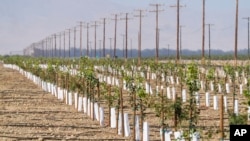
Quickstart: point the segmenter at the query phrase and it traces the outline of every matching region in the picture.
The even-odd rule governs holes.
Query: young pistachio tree
[[[250,117],[249,115],[250,103],[250,78],[248,78],[247,81],[246,87],[247,86],[245,90],[243,90],[243,93],[247,100],[248,111],[246,119],[244,120],[245,121],[240,124],[246,124],[247,122],[247,118],[249,121]],[[234,118],[236,118],[235,116]]]
[[[56,73],[53,63],[52,65],[52,61],[51,59],[48,63],[47,72],[47,74],[46,77],[47,75],[47,79],[50,83],[54,83],[55,85],[56,81]]]
[[[196,132],[196,126],[198,119],[198,108],[196,107],[195,92],[199,91],[200,87],[198,76],[198,67],[195,63],[191,63],[187,65],[186,81],[186,84],[188,88],[189,92],[189,125],[189,135],[195,132]]]
[[[235,109],[235,103],[234,100],[235,102],[236,88],[235,81],[236,77],[235,72],[235,68],[232,66],[228,64],[226,64],[223,69],[224,69],[225,72],[228,77],[229,75],[231,79],[233,84],[233,112]]]
[[[241,88],[240,87],[240,91],[242,87],[240,86],[242,86],[243,78],[243,66],[241,65],[242,66],[238,66],[237,69],[238,77],[237,75],[238,84]]]
[[[206,92],[208,90],[208,82],[210,82],[210,83],[214,83],[214,79],[215,79],[215,69],[211,66],[208,70],[207,74],[206,74]],[[207,81],[209,81],[207,82]]]
[[[186,74],[184,65],[178,65],[176,69],[176,75],[177,75],[179,82],[181,92],[184,86],[183,82],[185,81],[185,76]]]
[[[140,112],[140,125],[142,126],[144,121],[145,115],[146,117],[145,113],[147,106],[147,100],[149,96],[146,92],[145,88],[143,87],[143,83],[145,83],[145,77],[143,77],[138,73],[136,74],[135,83],[134,81],[136,88],[135,86],[136,98],[136,110],[139,110]],[[143,128],[141,128],[141,132],[143,132]]]
[[[188,107],[182,104],[181,98],[179,97],[174,101],[171,100],[167,98],[167,96],[163,94],[163,90],[161,90],[160,94],[158,97],[154,97],[154,107],[156,114],[156,116],[160,118],[160,122],[161,128],[163,134],[162,139],[163,140],[165,139],[164,134],[164,133],[167,129],[171,127],[166,121],[173,121],[172,123],[173,123],[175,119],[177,122],[178,120],[177,125],[173,125],[173,126],[177,131],[177,127],[174,126],[177,126],[182,127],[182,121],[188,119]],[[175,116],[176,118],[176,119],[174,118]]]
[[[136,94],[136,90],[135,79],[136,79],[134,75],[134,70],[133,65],[132,65],[128,63],[126,63],[125,67],[128,72],[127,74],[126,72],[124,78],[126,83],[126,87],[128,90],[130,97],[130,101],[129,101],[132,106],[133,114],[133,138],[135,141],[135,120],[136,112],[138,108],[137,107],[136,101],[137,97]]]

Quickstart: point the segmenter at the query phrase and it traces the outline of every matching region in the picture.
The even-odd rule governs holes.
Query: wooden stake
[[[98,79],[97,86],[97,100],[98,110],[97,108],[98,116],[99,116],[98,118],[100,121],[100,113],[99,109],[100,105],[100,83]]]
[[[220,135],[220,139],[223,140],[224,136],[224,97],[222,94],[220,100],[221,100],[220,105],[220,130],[221,134]]]
[[[164,99],[163,95],[164,97],[163,92],[163,88],[161,91],[161,122],[162,130],[161,128],[162,132],[162,141],[165,141],[165,137],[164,124],[164,114],[163,109],[164,103]]]
[[[237,58],[238,54],[237,56],[238,44],[238,0],[236,0],[236,12],[235,27],[235,49],[234,56],[235,62],[235,66],[237,66]]]
[[[123,99],[122,86],[120,89],[121,95],[120,93],[121,104],[120,102],[121,106],[120,104],[121,110],[121,118],[122,122],[121,120],[122,124],[122,137],[124,137],[124,118],[123,113],[124,115],[123,108]],[[123,84],[122,85],[123,87]]]
[[[108,116],[109,114],[108,119],[109,127],[111,124],[111,117],[110,119],[111,113],[111,108],[110,101],[109,99],[108,112]],[[111,85],[109,85],[109,93],[108,94],[110,99],[111,95]]]
[[[134,107],[133,112],[133,139],[136,140],[136,128],[135,130],[136,124],[136,118],[135,120],[136,116],[136,94],[137,93],[133,92],[133,109]]]

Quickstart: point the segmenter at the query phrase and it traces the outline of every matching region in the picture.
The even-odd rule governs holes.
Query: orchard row
[[[134,140],[159,139],[165,140],[176,139],[182,140],[210,139],[228,138],[228,134],[229,124],[246,124],[249,116],[249,110],[247,109],[250,104],[249,77],[250,71],[248,65],[231,66],[230,64],[221,62],[221,66],[215,65],[200,65],[196,62],[178,64],[173,62],[156,63],[151,60],[143,60],[140,66],[136,66],[137,62],[130,60],[125,61],[117,59],[93,59],[83,58],[71,60],[51,58],[52,59],[36,58],[11,57],[4,60],[5,64],[14,64],[19,71],[34,81],[46,91],[50,92],[58,98],[72,106],[74,102],[76,110],[85,112],[93,119],[99,120],[101,126],[109,125],[112,128],[116,128],[118,134],[129,137]],[[161,135],[164,131],[164,136]]]

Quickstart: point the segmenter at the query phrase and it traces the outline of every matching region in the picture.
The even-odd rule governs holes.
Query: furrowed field
[[[53,58],[47,59],[42,58],[10,57],[4,59],[3,64],[1,64],[1,84],[1,125],[0,130],[2,139],[21,139],[28,140],[32,139],[63,140],[95,139],[124,140],[212,140],[229,139],[229,124],[247,124],[249,116],[249,85],[250,81],[249,76],[250,72],[249,65],[247,61],[238,62],[236,67],[231,61],[214,61],[201,64],[200,61],[183,61],[177,63],[173,61],[163,61],[156,63],[154,61],[144,59],[140,64],[133,60],[107,59],[90,59],[86,58],[74,59],[63,59]]]

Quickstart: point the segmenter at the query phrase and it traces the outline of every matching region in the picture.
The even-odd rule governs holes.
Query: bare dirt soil
[[[48,93],[43,91],[31,81],[27,79],[18,72],[13,70],[4,68],[2,64],[0,64],[0,140],[7,140],[5,141],[13,140],[17,141],[22,140],[91,140],[128,140],[128,138],[124,138],[116,134],[115,130],[108,127],[100,127],[98,121],[93,121],[85,114],[76,111],[73,106],[69,106],[62,102],[56,99],[55,97]]]
[[[116,130],[107,126],[103,127],[99,126],[99,121],[92,121],[91,118],[81,112],[77,112],[74,106],[67,106],[64,102],[59,100],[50,94],[44,91],[29,80],[27,79],[18,72],[10,69],[3,68],[2,64],[0,64],[0,141],[5,140],[131,140],[132,136],[132,114],[131,106],[129,103],[129,96],[127,92],[124,92],[124,112],[129,113],[130,130],[131,132],[130,137],[126,138],[116,134]],[[211,141],[215,140],[219,140],[220,136],[219,128],[220,122],[220,110],[213,110],[213,98],[214,92],[211,92],[210,104],[209,108],[205,106],[205,91],[200,91],[200,112],[198,126],[203,139],[200,140],[207,140]],[[150,141],[160,141],[160,119],[156,117],[153,109],[147,109],[145,121],[149,122],[150,134]],[[236,97],[239,101],[239,113],[246,113],[247,106],[244,104],[245,100],[244,96],[239,94],[238,88]],[[225,138],[229,139],[228,113],[224,113],[224,118]],[[108,110],[106,101],[102,101],[101,106],[104,107],[105,116],[105,124],[107,125]],[[228,97],[228,108],[232,110],[232,92],[224,95]],[[172,126],[174,120],[170,119],[165,122]],[[181,92],[179,87],[177,87],[176,91],[180,97]],[[183,124],[188,125],[187,121]],[[155,88],[154,84],[152,84],[153,88]]]

